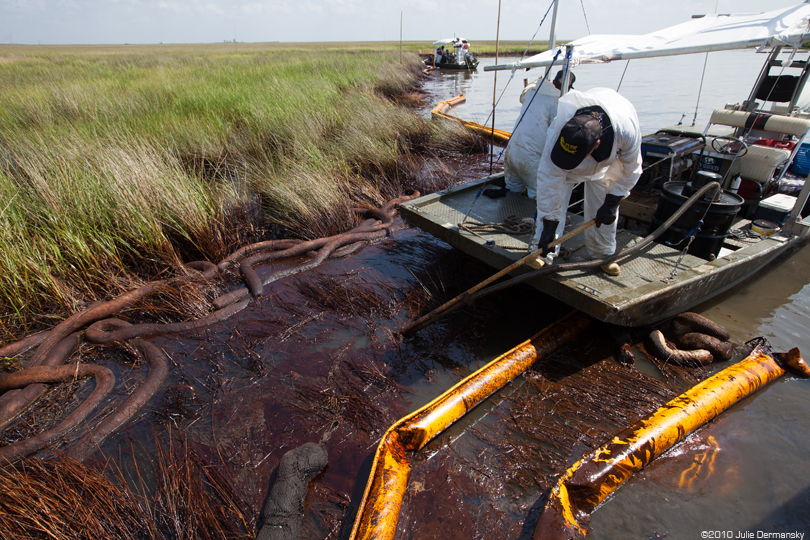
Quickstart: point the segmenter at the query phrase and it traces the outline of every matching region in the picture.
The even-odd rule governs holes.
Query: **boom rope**
[[[305,242],[293,239],[274,240],[245,246],[226,258],[217,265],[207,261],[196,261],[183,265],[184,275],[165,280],[152,282],[106,302],[98,302],[64,320],[49,331],[27,337],[17,342],[0,347],[0,356],[17,356],[34,349],[25,367],[0,380],[0,412],[0,431],[12,422],[38,399],[46,389],[43,383],[52,383],[60,377],[94,376],[97,381],[97,391],[56,427],[0,449],[0,461],[9,462],[17,460],[64,441],[70,446],[66,452],[81,461],[95,453],[102,442],[135,415],[159,390],[168,374],[168,361],[164,353],[153,344],[137,338],[203,327],[224,320],[245,308],[255,298],[261,295],[264,284],[307,270],[329,258],[344,256],[372,241],[384,239],[401,227],[394,222],[397,205],[419,196],[418,191],[408,195],[389,201],[379,209],[357,210],[365,218],[357,227],[332,237]],[[89,431],[81,441],[67,441],[66,437],[93,412],[114,383],[114,378],[98,366],[64,364],[81,341],[81,333],[87,342],[99,344],[131,340],[148,362],[149,372],[146,381],[97,426]],[[208,279],[238,269],[245,285],[212,301],[215,311],[200,318],[178,323],[158,324],[130,324],[115,318],[115,314],[154,294],[158,294],[168,286],[182,284],[198,278]],[[292,268],[273,273],[262,281],[256,274],[253,265],[268,260],[278,261],[308,254],[312,259]],[[324,435],[325,442],[337,426],[332,424]]]

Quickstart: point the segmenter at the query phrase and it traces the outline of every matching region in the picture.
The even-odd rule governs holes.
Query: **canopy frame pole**
[[[492,127],[490,137],[491,137],[490,144],[490,175],[493,175],[494,165],[494,143],[495,121],[495,111],[497,103],[497,72],[494,74],[493,87],[492,118]],[[495,61],[497,65],[499,52],[499,36],[501,12],[501,0],[499,0],[498,9],[498,14],[496,32]]]
[[[562,67],[564,74],[560,91],[560,97],[564,96],[568,91],[571,85],[572,68],[571,64],[573,56],[574,46],[569,44],[565,44],[566,53],[563,62],[563,67]]]
[[[550,50],[556,46],[556,28],[558,8],[559,0],[554,0],[554,4],[551,24],[550,31],[548,50]]]

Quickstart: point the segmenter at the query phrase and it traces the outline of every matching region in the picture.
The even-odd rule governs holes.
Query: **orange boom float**
[[[577,462],[561,476],[550,495],[533,536],[537,540],[581,539],[588,533],[587,526],[591,512],[611,493],[637,472],[692,432],[736,403],[787,372],[774,359],[756,348],[744,360],[727,368],[665,404],[649,417],[615,436],[613,440]],[[809,373],[798,349],[794,348],[782,358],[786,365],[800,372]]]
[[[576,337],[591,324],[591,320],[580,312],[574,312],[493,361],[460,382],[430,403],[393,424],[384,435],[377,449],[371,471],[350,538],[354,540],[389,540],[394,538],[411,467],[408,453],[420,450],[424,445],[537,361],[549,355],[561,346]]]

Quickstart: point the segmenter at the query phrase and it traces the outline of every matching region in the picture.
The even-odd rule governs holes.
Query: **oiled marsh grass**
[[[91,540],[192,540],[225,539],[240,540],[254,537],[255,519],[242,511],[244,505],[224,480],[202,462],[198,456],[181,443],[171,447],[157,446],[152,455],[153,463],[123,471],[110,464],[107,473],[67,458],[60,458],[46,461],[34,458],[0,469],[0,486],[4,495],[0,503],[0,537],[12,539]]]
[[[453,126],[432,124],[407,105],[418,85],[419,65],[416,55],[408,54],[402,64],[395,52],[340,50],[336,47],[282,47],[274,44],[239,46],[117,47],[0,47],[0,222],[0,342],[25,333],[51,313],[57,317],[101,296],[119,293],[182,261],[200,259],[219,261],[241,245],[264,237],[275,227],[301,237],[315,237],[343,230],[352,205],[377,205],[401,193],[404,187],[414,187],[413,157],[451,141],[459,146],[470,143]]]

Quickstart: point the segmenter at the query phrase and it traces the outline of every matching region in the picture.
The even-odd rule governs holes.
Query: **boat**
[[[547,74],[561,67],[567,75],[575,65],[735,49],[754,49],[767,55],[762,71],[750,94],[742,102],[715,110],[703,131],[676,124],[644,136],[641,147],[645,172],[630,195],[621,202],[617,254],[609,259],[621,262],[621,275],[607,276],[584,254],[584,233],[574,235],[562,244],[563,262],[538,270],[523,264],[510,271],[510,279],[474,293],[471,300],[522,281],[603,322],[630,327],[656,324],[733,288],[774,262],[778,257],[806,243],[810,227],[804,210],[810,187],[804,180],[810,170],[810,114],[800,105],[810,66],[807,47],[810,4],[804,3],[792,7],[756,14],[698,16],[687,22],[651,34],[636,36],[592,35],[514,63],[485,67],[485,71],[545,68]],[[497,174],[412,200],[400,208],[405,221],[501,271],[526,257],[533,231],[512,226],[534,222],[535,201],[511,192],[501,199],[482,197],[483,188],[503,183],[503,174]],[[787,180],[803,187],[793,194],[777,193]],[[569,210],[567,232],[581,224],[583,218]],[[714,180],[723,188],[692,195]]]
[[[460,37],[450,38],[437,40],[433,44],[434,53],[431,58],[424,60],[425,64],[431,66],[441,69],[448,70],[456,70],[475,71],[479,65],[479,61],[475,54],[469,50],[470,45],[468,40]]]

